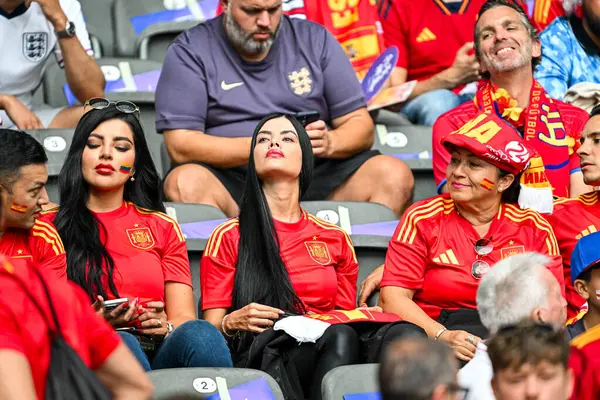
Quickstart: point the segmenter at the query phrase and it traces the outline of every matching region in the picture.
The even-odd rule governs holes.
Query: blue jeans
[[[227,344],[221,333],[209,322],[202,320],[190,320],[179,326],[159,345],[153,359],[149,360],[135,336],[127,332],[118,332],[124,342],[145,370],[188,367],[232,367],[231,355]]]
[[[473,99],[473,94],[458,95],[449,90],[443,89],[436,90],[424,93],[409,101],[404,105],[401,111],[412,123],[420,125],[432,126],[439,117],[446,112],[457,107],[465,102]]]

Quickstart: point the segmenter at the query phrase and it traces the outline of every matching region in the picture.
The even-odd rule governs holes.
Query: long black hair
[[[253,302],[275,307],[290,312],[300,313],[305,311],[303,304],[293,289],[286,267],[280,255],[279,241],[272,217],[262,186],[262,181],[257,173],[253,154],[257,141],[257,136],[266,122],[272,119],[283,117],[290,121],[297,133],[302,153],[302,165],[299,177],[299,190],[301,199],[311,182],[313,169],[313,156],[311,142],[303,126],[292,116],[277,113],[268,115],[259,122],[253,133],[245,188],[240,203],[239,223],[240,237],[231,311],[240,309]],[[239,354],[248,348],[253,338],[251,333],[241,333],[240,339],[232,346]]]
[[[120,297],[113,280],[114,262],[101,240],[100,228],[107,238],[107,229],[86,206],[90,191],[82,173],[82,155],[90,135],[98,125],[107,120],[118,119],[128,124],[133,133],[134,145],[136,154],[133,168],[135,172],[135,181],[127,180],[124,190],[124,200],[129,201],[137,206],[151,210],[165,212],[162,196],[161,180],[151,157],[141,124],[134,114],[124,114],[112,105],[102,110],[94,109],[86,113],[78,123],[64,164],[59,175],[60,199],[60,208],[55,218],[54,223],[63,241],[67,256],[67,277],[84,288],[92,301],[98,294],[107,299],[107,294],[102,284],[103,266],[105,267],[108,278],[108,288],[114,296]]]

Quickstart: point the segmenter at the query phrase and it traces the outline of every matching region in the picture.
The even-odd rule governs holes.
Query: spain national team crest
[[[511,247],[502,248],[501,251],[501,258],[504,259],[508,257],[516,255],[525,253],[525,251],[524,246],[509,246]]]
[[[30,61],[35,62],[42,60],[46,55],[48,48],[48,37],[47,33],[43,32],[30,32],[23,34],[23,53],[26,58]]]
[[[135,247],[140,249],[147,250],[151,248],[155,245],[155,241],[149,228],[145,227],[129,229],[126,230],[131,245]]]
[[[327,265],[331,263],[331,257],[328,248],[327,244],[325,242],[315,241],[309,241],[305,243],[306,247],[310,256],[312,260],[319,264],[323,265]]]
[[[309,94],[312,90],[312,80],[310,72],[307,67],[303,67],[298,71],[294,71],[288,75],[288,79],[290,82],[290,86],[292,90],[296,95],[300,96],[304,96]]]

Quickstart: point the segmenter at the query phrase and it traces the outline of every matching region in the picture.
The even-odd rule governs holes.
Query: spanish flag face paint
[[[485,178],[480,182],[480,186],[484,189],[488,191],[492,191],[495,185],[495,183],[490,180],[486,178]]]
[[[23,205],[20,205],[16,203],[12,203],[11,207],[9,208],[13,211],[18,213],[23,214],[27,213],[28,207]]]
[[[130,165],[121,165],[119,170],[120,172],[125,174],[129,174],[132,168],[132,166]]]

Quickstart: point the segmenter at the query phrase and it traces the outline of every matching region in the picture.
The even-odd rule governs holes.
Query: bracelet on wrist
[[[448,329],[444,327],[439,330],[438,331],[434,337],[434,341],[437,341],[443,333],[447,331]]]
[[[231,314],[226,314],[223,318],[221,322],[221,329],[223,334],[227,337],[232,338],[236,337],[239,332],[233,333],[235,334],[229,334],[226,329],[225,326],[225,322],[227,318]]]

